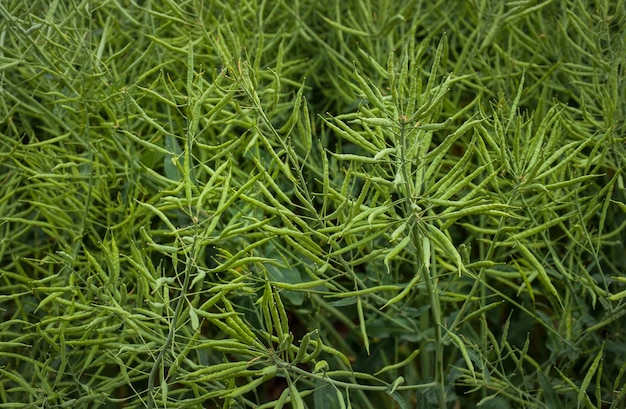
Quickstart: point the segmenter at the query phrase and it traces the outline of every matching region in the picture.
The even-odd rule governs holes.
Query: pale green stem
[[[444,360],[444,351],[443,340],[441,330],[442,325],[439,299],[435,276],[431,269],[425,269],[424,278],[430,301],[435,337],[434,385],[437,389],[437,398],[440,409],[445,409],[446,407]],[[407,162],[406,155],[407,143],[405,135],[406,124],[404,122],[401,127],[400,140],[400,171],[402,175],[402,185],[404,188],[404,195],[407,200],[403,200],[404,212],[405,217],[412,217],[414,212],[412,204],[415,199],[413,196],[413,190],[410,182],[410,175],[407,168],[410,166]],[[416,249],[416,254],[418,263],[424,264],[426,260],[422,260],[422,244],[420,239],[419,226],[416,222],[411,230],[411,240]],[[434,270],[435,263],[432,268]]]

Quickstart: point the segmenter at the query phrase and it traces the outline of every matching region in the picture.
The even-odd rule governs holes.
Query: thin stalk
[[[194,240],[192,244],[192,250],[187,256],[186,264],[184,272],[184,277],[180,295],[176,306],[167,337],[151,369],[148,380],[148,385],[147,408],[152,409],[154,405],[154,382],[157,372],[161,366],[165,353],[169,348],[173,340],[176,329],[176,324],[180,315],[183,305],[186,301],[187,290],[189,286],[191,271],[196,254],[195,255],[196,245],[196,237],[194,234]]]
[[[432,263],[433,269],[426,268],[425,281],[430,303],[435,336],[434,384],[437,388],[437,398],[440,409],[446,409],[446,398],[444,380],[444,349],[441,329],[442,325],[440,306],[434,270],[435,262]],[[410,166],[406,159],[407,142],[405,137],[406,123],[402,122],[399,138],[400,138],[399,148],[400,152],[400,170],[403,182],[401,185],[405,190],[404,195],[407,200],[403,200],[404,213],[405,217],[414,213],[413,207],[414,201],[412,185],[409,182],[410,175],[408,170]],[[411,240],[416,249],[416,255],[418,264],[425,265],[425,260],[422,259],[422,244],[420,239],[419,226],[419,218],[410,231]]]
[[[381,386],[359,384],[355,382],[345,382],[330,378],[326,373],[313,373],[309,372],[289,363],[281,361],[277,361],[276,364],[281,368],[302,376],[306,378],[318,380],[327,383],[331,384],[338,388],[342,388],[352,390],[386,392],[390,388],[390,384],[381,385]],[[395,388],[396,391],[401,391],[427,389],[435,386],[435,382],[430,382],[430,383],[415,385],[402,385]]]

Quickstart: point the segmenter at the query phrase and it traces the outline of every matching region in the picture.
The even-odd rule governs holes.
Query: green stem
[[[191,271],[195,257],[196,242],[194,237],[194,241],[192,245],[192,251],[187,256],[186,265],[184,273],[184,277],[180,295],[171,322],[168,335],[151,369],[148,380],[148,384],[147,409],[152,409],[154,405],[154,383],[157,372],[161,366],[165,353],[169,348],[173,340],[176,329],[176,324],[180,315],[184,302],[186,302],[186,296],[190,281]]]
[[[423,269],[420,267],[425,265],[426,260],[422,259],[422,249],[421,236],[419,230],[419,224],[415,223],[411,230],[411,240],[416,249],[416,254],[419,270],[426,270],[424,277],[431,307],[431,312],[435,335],[435,347],[434,380],[433,386],[437,387],[437,398],[440,409],[446,409],[446,404],[444,365],[444,349],[441,329],[442,325],[440,306],[435,269],[434,256],[431,268]],[[400,170],[402,177],[402,183],[400,186],[404,187],[404,196],[406,200],[403,201],[404,213],[405,217],[412,217],[415,198],[413,196],[413,188],[410,182],[410,175],[408,169],[411,167],[406,158],[407,143],[405,135],[406,123],[402,123],[401,127],[399,144],[400,156]]]
[[[302,369],[289,363],[281,361],[277,361],[276,363],[278,367],[307,378],[317,380],[331,384],[337,387],[354,390],[385,392],[388,390],[391,385],[387,384],[379,386],[371,385],[366,385],[341,381],[329,377],[324,373],[318,374],[309,372]],[[402,385],[395,388],[396,391],[427,389],[435,386],[435,382],[416,385]]]
[[[434,384],[437,388],[437,398],[440,409],[445,409],[446,405],[444,360],[444,349],[442,333],[441,329],[443,324],[441,319],[440,302],[438,293],[437,282],[434,272],[435,268],[434,258],[430,269],[426,269],[425,281],[431,307],[431,313],[435,336],[435,341]],[[421,247],[420,236],[417,225],[411,230],[412,241],[416,247],[419,259],[421,256]]]

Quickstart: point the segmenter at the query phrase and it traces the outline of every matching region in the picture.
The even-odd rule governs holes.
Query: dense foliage
[[[0,10],[0,408],[215,408],[219,407],[292,408],[626,408],[626,243],[625,136],[626,3],[622,1],[462,1],[161,0],[43,1],[4,0]]]

